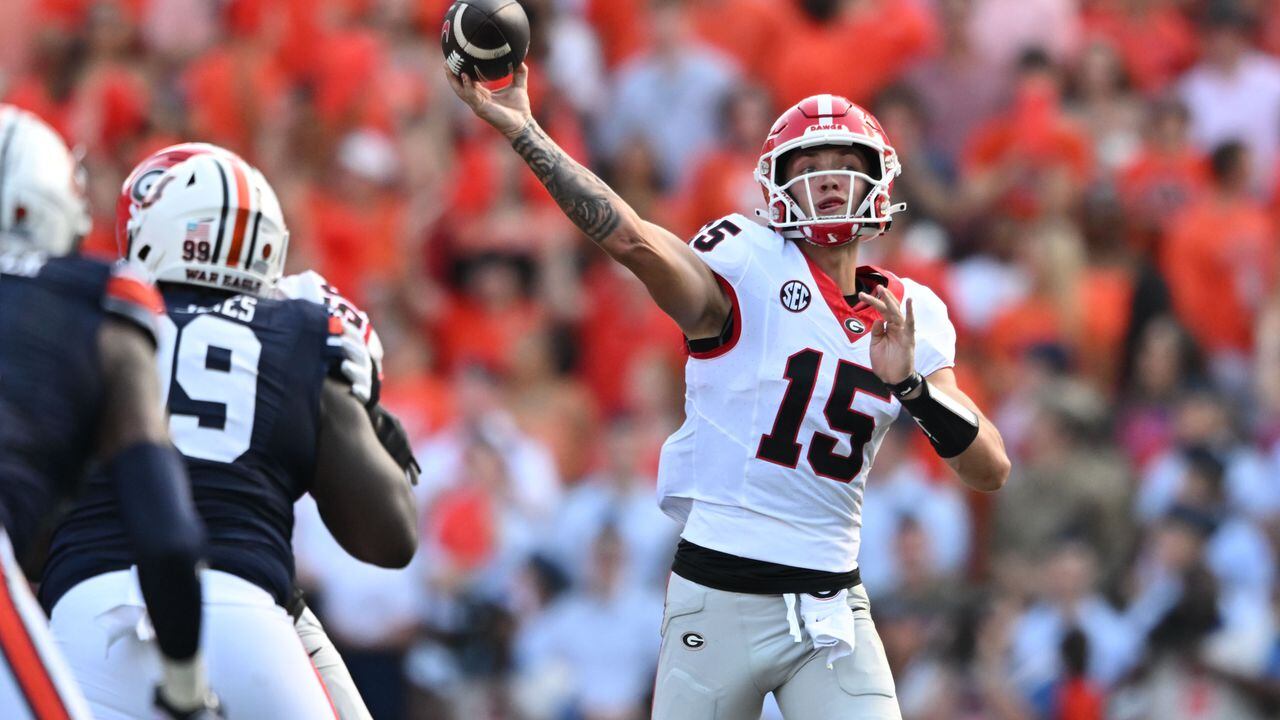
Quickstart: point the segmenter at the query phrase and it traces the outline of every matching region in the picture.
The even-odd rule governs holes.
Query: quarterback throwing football
[[[521,66],[508,87],[496,93],[448,72],[451,86],[476,114],[505,135],[572,221],[606,252],[633,272],[688,338],[686,421],[664,444],[659,473],[659,503],[684,526],[666,597],[653,717],[661,720],[758,718],[765,694],[772,691],[787,719],[900,718],[893,679],[861,585],[857,561],[862,490],[878,444],[901,409],[911,414],[937,451],[970,487],[989,492],[1002,486],[1011,468],[999,432],[957,386],[953,372],[955,333],[942,302],[929,288],[876,267],[858,265],[858,242],[883,234],[901,205],[891,204],[890,191],[901,166],[876,118],[842,97],[818,94],[791,107],[773,124],[754,174],[765,192],[768,228],[735,214],[713,221],[688,243],[640,217],[602,181],[556,146],[532,118],[526,88],[529,71]]]

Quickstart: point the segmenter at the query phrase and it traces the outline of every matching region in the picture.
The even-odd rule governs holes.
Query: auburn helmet
[[[277,196],[262,174],[238,157],[227,153],[199,153],[167,170],[155,180],[139,207],[141,211],[132,225],[127,259],[145,269],[156,281],[203,286],[258,295],[267,294],[281,277],[290,238]]]
[[[19,246],[57,256],[72,253],[92,226],[86,200],[83,168],[55,130],[31,113],[9,104],[0,104],[0,247]]]
[[[116,204],[115,227],[116,240],[121,257],[128,257],[130,249],[130,234],[135,225],[143,201],[157,179],[167,170],[197,154],[220,153],[239,159],[239,155],[216,145],[199,142],[188,142],[169,146],[155,152],[135,166],[124,182]]]
[[[890,198],[894,178],[902,172],[897,155],[878,121],[867,111],[843,97],[828,94],[809,97],[792,106],[775,121],[764,144],[754,177],[762,186],[767,208],[762,213],[770,226],[787,236],[823,246],[840,246],[857,238],[878,236],[887,230],[895,213],[905,209],[905,203],[892,204]],[[798,185],[824,176],[846,176],[852,188],[859,179],[868,184],[869,189],[863,197],[851,197],[843,212],[822,215],[812,207],[804,208],[789,191]],[[782,178],[787,155],[798,150],[829,146],[862,148],[869,160],[867,171],[833,170],[806,172],[791,178]]]

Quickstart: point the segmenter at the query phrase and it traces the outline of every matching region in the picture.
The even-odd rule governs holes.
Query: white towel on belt
[[[822,598],[807,594],[785,594],[784,598],[787,606],[790,631],[796,642],[803,641],[800,620],[803,620],[803,628],[818,649],[827,648],[827,667],[831,669],[837,660],[853,653],[855,645],[855,626],[853,613],[848,604],[848,589],[842,589],[832,597]]]

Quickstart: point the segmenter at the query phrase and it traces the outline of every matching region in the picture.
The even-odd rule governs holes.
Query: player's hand
[[[154,707],[159,717],[168,720],[224,720],[225,717],[217,697],[212,693],[207,694],[201,703],[193,707],[185,709],[174,706],[166,697],[162,687],[157,687],[154,699]]]
[[[285,277],[277,283],[277,291],[289,299],[302,299],[322,305],[342,321],[343,334],[338,340],[344,356],[341,366],[341,374],[352,385],[352,394],[367,406],[377,403],[381,382],[381,366],[384,351],[380,339],[367,314],[346,298],[321,275],[312,270]]]
[[[370,327],[366,338],[363,333],[354,333],[348,325],[344,324],[344,334],[339,340],[344,357],[340,367],[342,375],[351,385],[351,392],[363,405],[370,406],[375,405],[379,398],[381,383],[381,361],[383,350],[379,335]]]
[[[527,90],[528,66],[522,63],[514,72],[511,83],[500,90],[492,91],[484,87],[466,74],[455,75],[445,67],[444,71],[453,90],[477,115],[507,137],[513,137],[521,131],[532,118]]]
[[[914,371],[915,320],[912,301],[907,299],[904,306],[883,286],[878,286],[874,295],[863,292],[859,294],[860,299],[876,308],[882,317],[873,324],[870,354],[873,373],[883,382],[890,385],[902,382]]]

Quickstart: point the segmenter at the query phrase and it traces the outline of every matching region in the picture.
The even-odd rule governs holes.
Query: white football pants
[[[91,717],[88,706],[58,650],[48,627],[48,622],[34,596],[15,558],[7,535],[0,529],[0,718],[15,720],[87,720]]]
[[[655,686],[653,720],[737,720],[760,717],[765,694],[772,691],[786,720],[828,720],[851,717],[860,720],[901,720],[894,683],[883,647],[872,620],[866,593],[861,585],[849,590],[848,603],[855,629],[854,652],[835,661],[832,668],[827,668],[827,650],[817,648],[806,634],[798,643],[792,633],[787,604],[783,596],[734,593],[709,588],[672,573],[669,582],[662,626],[662,642]]]
[[[219,697],[228,716],[238,720],[296,718],[336,718],[336,712],[288,614],[264,590],[243,579],[222,571],[202,571],[204,606],[201,645],[211,687]],[[50,628],[98,720],[151,718],[154,690],[161,677],[161,655],[145,611],[134,569],[102,574],[76,585],[59,600],[53,609]]]

